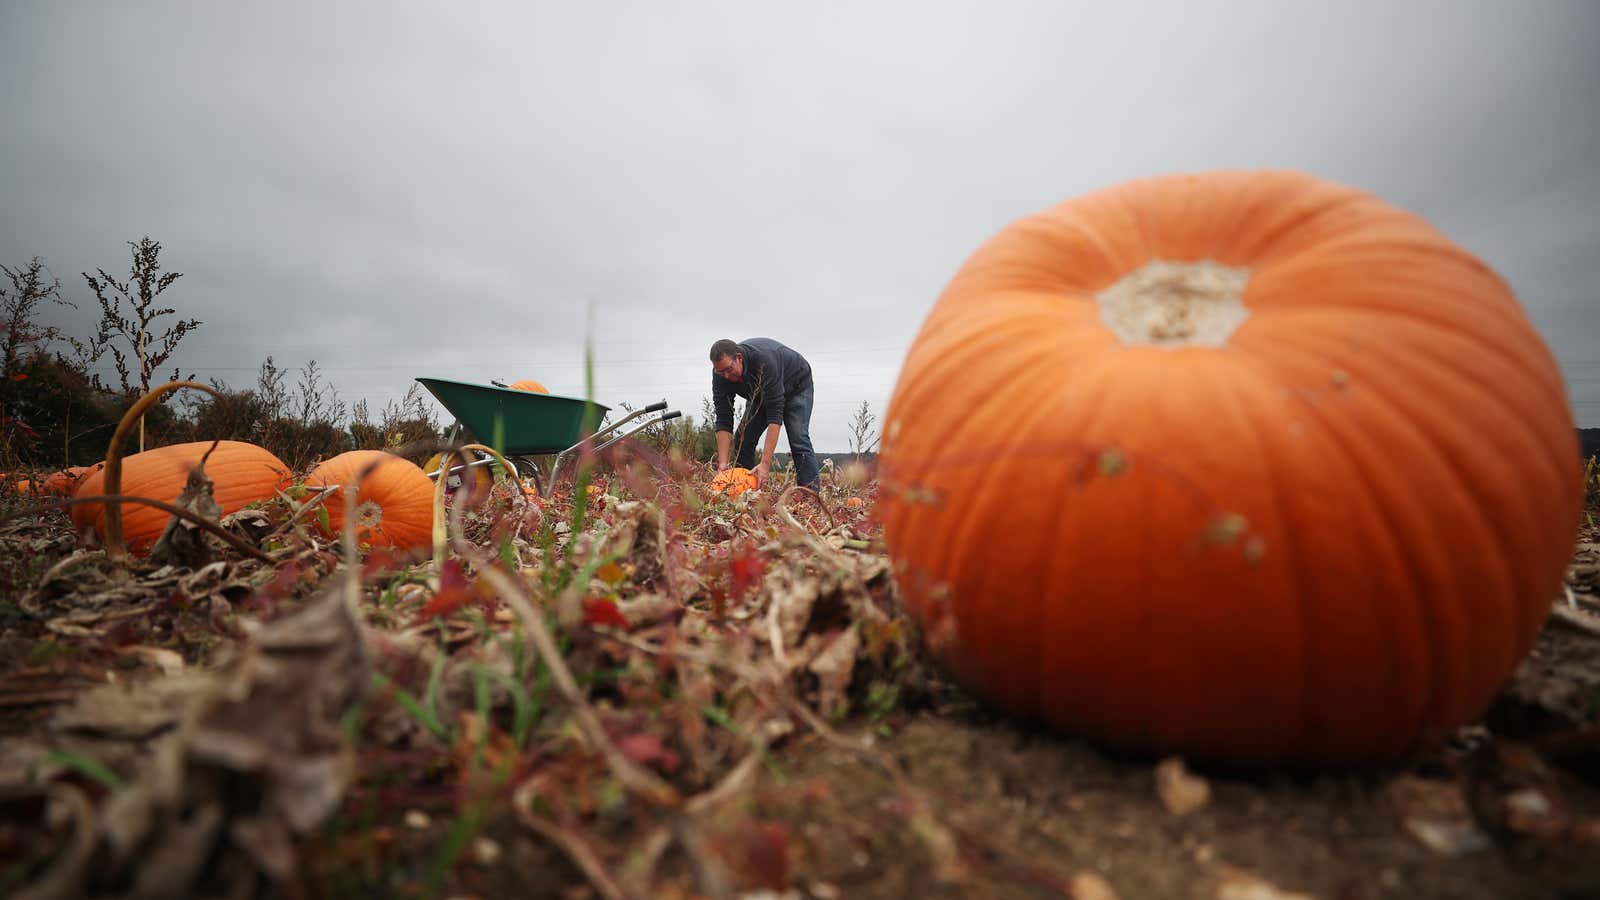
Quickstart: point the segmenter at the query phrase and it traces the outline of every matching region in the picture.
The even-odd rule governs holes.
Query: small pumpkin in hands
[[[376,548],[393,548],[399,550],[425,550],[431,545],[433,514],[433,482],[416,463],[380,450],[357,450],[340,454],[320,464],[307,476],[306,486],[316,489],[337,485],[341,490],[332,492],[323,502],[328,514],[326,536],[335,537],[341,533],[345,520],[345,499],[342,494],[367,467],[374,466],[360,482],[357,490],[354,526],[357,540]]]
[[[741,467],[735,467],[719,471],[713,478],[710,485],[712,491],[725,494],[730,497],[735,498],[741,495],[746,491],[756,490],[759,486],[759,481],[751,470]]]

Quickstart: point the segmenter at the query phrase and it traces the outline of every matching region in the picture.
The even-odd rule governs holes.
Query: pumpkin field
[[[506,412],[469,441],[399,409],[359,434],[279,417],[269,427],[224,387],[177,379],[122,394],[102,459],[11,467],[0,500],[0,891],[11,897],[336,897],[767,898],[1029,897],[1267,899],[1600,897],[1600,459],[1581,460],[1560,371],[1505,283],[1423,220],[1375,197],[1297,172],[1228,172],[1138,180],[1073,199],[1013,223],[973,253],[935,301],[900,370],[877,452],[827,462],[816,490],[794,484],[794,469],[718,469],[706,451],[706,425],[662,419],[628,441],[597,441],[588,399],[557,396],[532,379],[471,389],[525,415],[572,405],[573,456],[502,446]],[[26,407],[41,355],[3,397]],[[1021,376],[1042,360],[1057,374],[1045,384]],[[180,395],[197,397],[182,420],[163,405]]]
[[[449,544],[441,558],[374,549],[317,528],[319,493],[301,481],[219,518],[232,543],[204,539],[182,565],[84,547],[63,509],[13,494],[4,503],[3,803],[0,868],[8,896],[909,897],[1590,897],[1597,884],[1596,729],[1600,724],[1600,533],[1587,525],[1538,646],[1485,714],[1430,751],[1377,769],[1323,772],[1209,770],[1174,759],[1123,755],[993,714],[945,679],[924,655],[899,602],[875,513],[883,487],[864,467],[831,468],[819,499],[776,484],[735,498],[711,493],[703,465],[633,457],[544,499],[524,496],[503,479],[481,497],[458,492],[446,505]],[[1600,515],[1600,489],[1589,479],[1589,514]]]

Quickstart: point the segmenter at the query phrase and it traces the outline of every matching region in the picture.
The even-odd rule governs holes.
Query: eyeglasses
[[[723,366],[714,366],[714,374],[727,379],[733,371],[737,361],[730,359],[729,363]]]

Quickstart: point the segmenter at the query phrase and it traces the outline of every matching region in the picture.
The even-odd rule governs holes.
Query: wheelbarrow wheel
[[[452,495],[465,488],[470,494],[486,491],[492,486],[493,476],[486,466],[474,466],[464,470],[438,475],[446,479],[446,493]],[[423,472],[434,473],[442,464],[443,452],[432,455],[423,465]],[[453,465],[461,465],[461,456],[454,456],[452,460]]]
[[[531,480],[537,493],[541,497],[545,495],[545,479],[536,460],[525,456],[509,457],[519,477]]]

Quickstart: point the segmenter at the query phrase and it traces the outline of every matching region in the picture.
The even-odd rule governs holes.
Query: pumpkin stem
[[[1153,260],[1096,295],[1103,323],[1126,344],[1147,344],[1161,347],[1198,346],[1221,346],[1250,314],[1242,299],[1251,272],[1245,268],[1227,267],[1210,260],[1180,262]]]
[[[144,415],[164,395],[181,388],[197,389],[220,399],[218,392],[207,385],[190,381],[172,381],[152,389],[129,408],[119,422],[111,438],[107,451],[103,489],[109,499],[105,504],[105,542],[108,559],[119,562],[125,560],[127,555],[123,531],[121,488],[122,443],[135,424],[141,422]]]

